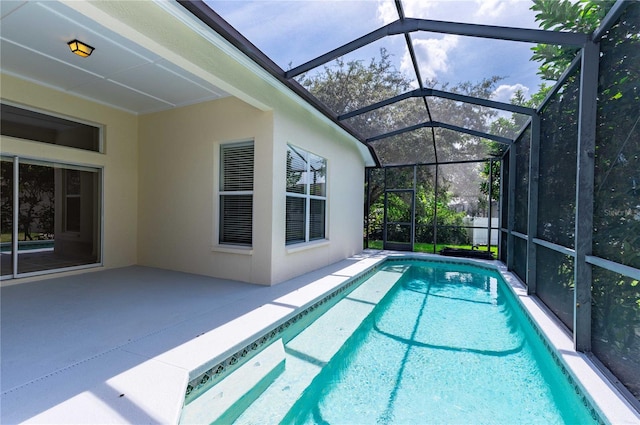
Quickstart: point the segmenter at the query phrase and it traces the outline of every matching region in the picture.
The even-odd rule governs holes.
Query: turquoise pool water
[[[326,364],[297,401],[291,406],[281,423],[328,424],[402,424],[431,423],[454,424],[587,424],[598,423],[597,417],[561,370],[497,273],[464,265],[456,266],[454,272],[450,264],[413,262],[392,262],[382,268],[395,268],[403,273],[401,278],[330,361]]]

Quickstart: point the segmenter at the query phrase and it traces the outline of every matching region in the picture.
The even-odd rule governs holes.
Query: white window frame
[[[305,210],[304,219],[304,240],[299,240],[287,241],[287,228],[288,224],[286,216],[287,206],[285,202],[285,245],[290,247],[295,245],[313,243],[320,241],[327,241],[327,213],[328,209],[327,182],[327,159],[323,157],[296,146],[289,144],[287,146],[287,154],[292,150],[303,157],[306,165],[302,178],[308,180],[303,183],[304,193],[298,193],[289,191],[287,186],[286,193],[286,199],[293,198],[304,199]],[[311,181],[307,177],[312,175],[311,162],[309,159],[311,155],[324,161],[324,195],[317,195],[311,194]],[[324,210],[323,237],[313,238],[310,237],[311,225],[311,200],[320,200],[324,202]],[[289,170],[285,170],[286,175]]]
[[[218,189],[217,197],[218,205],[217,233],[215,236],[215,245],[216,250],[233,252],[238,251],[245,251],[251,253],[253,238],[253,210],[254,190],[253,190],[255,178],[255,145],[253,140],[248,141],[223,143],[219,144],[218,178],[219,180],[217,185]],[[229,241],[223,241],[224,229],[223,230],[224,223],[223,196],[251,196],[251,204],[252,206],[250,232],[251,243],[244,243]],[[233,147],[244,147],[252,146],[254,159],[251,166],[251,190],[224,190],[225,180],[225,169],[224,165],[225,153],[225,149]]]

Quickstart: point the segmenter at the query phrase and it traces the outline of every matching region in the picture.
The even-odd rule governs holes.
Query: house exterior
[[[16,270],[3,264],[3,284],[31,281],[51,272],[78,273],[96,269],[143,265],[265,285],[272,285],[351,256],[362,249],[362,229],[364,168],[374,164],[368,149],[182,8],[175,2],[60,2],[14,2],[2,4],[2,68],[0,94],[3,105],[82,123],[98,129],[100,141],[97,150],[80,149],[63,141],[43,143],[3,132],[0,146],[3,164],[41,164],[64,171],[56,175],[55,238],[87,238],[94,255],[80,267],[46,267],[30,273],[20,271],[20,254]],[[92,66],[110,67],[105,58],[124,51],[144,63],[130,64],[107,76]],[[89,58],[76,57],[67,49],[67,38],[78,38],[83,34],[96,50]],[[76,196],[68,191],[76,168],[92,178]],[[76,84],[69,84],[68,74],[87,77]],[[73,212],[86,204],[94,208],[88,213]],[[35,30],[31,35],[17,29],[26,24]],[[22,240],[3,244],[13,250]],[[55,25],[44,19],[53,16]],[[20,228],[17,217],[12,226]]]

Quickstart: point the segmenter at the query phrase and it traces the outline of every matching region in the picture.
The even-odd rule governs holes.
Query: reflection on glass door
[[[100,225],[99,221],[100,201],[100,170],[20,159],[18,169],[18,197],[17,204],[11,195],[13,191],[4,189],[15,184],[12,172],[14,165],[2,159],[2,275],[19,275],[100,263]],[[17,266],[15,270],[11,260],[15,247],[11,244],[13,227],[17,225]],[[9,211],[18,210],[17,221]]]
[[[13,210],[14,198],[13,200],[14,182],[13,174],[14,172],[13,159],[3,158],[0,162],[0,258],[0,264],[1,276],[13,275],[13,251],[12,247],[13,241]]]

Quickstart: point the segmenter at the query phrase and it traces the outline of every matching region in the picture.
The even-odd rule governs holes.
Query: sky
[[[252,1],[236,0],[231,1],[206,0],[207,4],[285,70],[290,69],[398,19],[398,15],[393,0],[303,0],[287,1],[265,0]],[[494,100],[508,102],[515,90],[521,89],[527,97],[536,92],[542,82],[536,74],[539,63],[529,61],[534,44],[501,41],[414,31],[411,36],[420,67],[422,79],[431,79],[451,85],[469,81],[473,83],[492,76],[503,77],[492,96]],[[405,17],[468,23],[526,28],[537,28],[530,0],[402,0]],[[387,48],[395,67],[413,78],[415,75],[403,36],[390,36],[346,56],[346,60],[356,59],[368,62],[379,55],[380,47]]]

